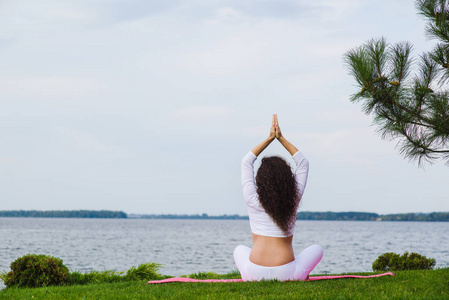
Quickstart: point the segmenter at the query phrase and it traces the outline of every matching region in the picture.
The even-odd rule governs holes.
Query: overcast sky
[[[191,1],[97,0],[66,1],[62,0],[34,1],[0,0],[0,210],[41,210],[104,209],[147,214],[246,214],[240,184],[240,163],[243,156],[268,135],[272,113],[277,113],[284,136],[300,149],[310,161],[309,181],[300,209],[306,211],[362,211],[382,213],[449,211],[449,169],[441,162],[421,168],[399,156],[395,142],[382,140],[370,118],[361,112],[361,104],[351,104],[348,97],[358,91],[342,60],[343,53],[373,37],[386,36],[390,42],[409,41],[415,45],[414,56],[431,49],[435,41],[425,40],[424,21],[416,12],[413,0],[361,1],[351,0],[329,1],[244,1],[195,0]],[[264,154],[280,154],[293,162],[279,143],[275,142]]]

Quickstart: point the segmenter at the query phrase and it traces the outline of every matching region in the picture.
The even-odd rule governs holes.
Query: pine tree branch
[[[424,152],[439,153],[449,153],[449,149],[437,150],[424,145],[415,140],[411,137],[404,131],[403,134],[404,138],[405,136],[407,140],[415,146],[426,151],[422,152],[424,154],[426,153]]]
[[[409,121],[410,124],[412,124],[428,128],[435,129],[435,126],[434,126],[427,124],[421,123],[419,122]]]
[[[399,102],[395,101],[394,101],[397,106],[402,110],[416,117],[416,118],[424,120],[428,124],[417,122],[415,123],[412,121],[408,121],[411,123],[422,126],[430,128],[435,129],[435,126],[431,125],[432,122],[431,119],[429,119],[425,117],[418,113],[418,114],[411,110],[405,106],[401,105]]]
[[[389,46],[384,38],[370,40],[363,45],[353,50],[348,51],[345,55],[346,62],[361,88],[360,92],[350,96],[353,102],[362,100],[362,108],[365,113],[374,115],[374,122],[379,125],[378,132],[382,132],[382,139],[388,136],[392,139],[399,139],[400,153],[411,160],[417,159],[420,166],[424,161],[432,163],[435,159],[443,159],[449,167],[449,91],[445,90],[437,93],[433,92],[435,79],[440,86],[449,80],[449,0],[417,0],[416,5],[419,11],[428,21],[426,28],[428,35],[433,38],[437,38],[440,42],[432,51],[421,55],[418,65],[418,72],[415,78],[408,87],[403,87],[409,72],[412,61],[409,57],[413,45],[407,42],[399,43],[393,46]]]

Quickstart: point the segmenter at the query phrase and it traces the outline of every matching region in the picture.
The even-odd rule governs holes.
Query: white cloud
[[[348,49],[352,47],[353,38],[347,35],[338,25],[346,19],[341,16],[348,17],[357,8],[353,7],[355,1],[346,1],[340,4],[332,4],[325,0],[316,4],[304,5],[306,13],[302,14],[300,18],[271,18],[270,14],[260,16],[241,11],[232,7],[223,7],[219,8],[213,18],[200,22],[193,28],[188,28],[195,31],[194,39],[188,45],[197,45],[187,50],[185,54],[177,58],[179,69],[187,72],[218,76],[241,75],[247,73],[256,73],[268,75],[292,73],[307,76],[312,72],[319,73],[332,67],[334,74],[327,77],[337,78],[339,74],[336,74],[335,65],[341,66],[342,54]],[[326,20],[324,26],[314,25],[320,22],[322,17]],[[329,16],[323,17],[325,11]],[[215,37],[221,35],[221,40]],[[335,13],[341,17],[336,18]]]
[[[121,157],[122,151],[118,147],[102,142],[98,137],[93,134],[89,132],[83,131],[77,129],[64,126],[56,126],[51,129],[55,134],[59,145],[65,149],[70,149],[70,151],[74,151],[82,154],[87,155],[95,154],[100,155],[104,158],[108,159]]]
[[[347,97],[345,97],[346,104],[350,106],[345,109],[323,110],[312,112],[312,117],[323,122],[330,123],[334,123],[344,124],[351,123],[351,127],[357,126],[361,125],[368,128],[371,123],[371,116],[369,116],[360,111],[354,104],[348,103]]]
[[[199,122],[210,122],[221,121],[229,118],[230,115],[234,110],[230,108],[222,106],[214,105],[209,106],[205,105],[203,106],[194,106],[186,107],[176,110],[171,113],[171,117],[181,121],[194,123]]]
[[[224,8],[219,8],[217,11],[217,15],[218,19],[222,19],[227,20],[234,19],[242,16],[243,15],[241,11],[238,10],[231,7],[222,7]]]
[[[26,96],[40,97],[45,98],[56,98],[60,99],[78,97],[97,91],[101,88],[101,85],[95,81],[87,78],[55,77],[14,78],[10,77],[0,77],[0,93],[3,93],[7,95]]]
[[[206,20],[194,29],[198,31],[197,35],[202,37],[201,43],[192,42],[197,45],[184,55],[177,59],[179,69],[190,72],[210,75],[225,75],[242,74],[264,68],[276,63],[280,57],[285,57],[286,52],[290,54],[297,41],[292,43],[290,34],[296,31],[297,26],[292,22],[274,19],[261,19],[239,14],[230,8],[220,13],[214,19]],[[226,12],[227,16],[223,22],[223,16]],[[233,22],[228,22],[231,14]],[[218,34],[221,38],[217,39]]]
[[[267,130],[267,126],[251,126],[253,127],[249,127],[243,128],[242,132],[244,135],[255,136],[261,136],[266,135],[269,129],[269,127]]]
[[[0,164],[7,164],[12,163],[16,161],[16,159],[12,157],[0,157]]]
[[[98,14],[95,10],[91,9],[76,1],[27,1],[15,0],[13,1],[6,1],[0,2],[0,36],[21,39],[25,37],[32,37],[38,35],[48,36],[53,33],[58,32],[64,32],[66,33],[78,30],[80,26],[87,26],[101,19],[101,14]]]
[[[341,74],[340,70],[330,69],[325,69],[321,70],[311,70],[310,72],[298,74],[299,75],[288,77],[290,78],[285,79],[285,84],[287,88],[293,91],[304,92],[306,91],[315,93],[317,89],[323,88],[324,86],[328,86],[335,81],[340,80],[339,75]],[[316,55],[313,59],[319,59]]]
[[[251,70],[263,63],[263,58],[264,54],[270,46],[269,41],[252,37],[250,33],[246,34],[242,33],[227,40],[221,41],[215,45],[209,46],[202,50],[187,55],[180,59],[179,68],[186,71],[198,73],[203,73],[215,75],[224,75],[235,74]]]
[[[374,165],[379,157],[386,155],[392,158],[396,158],[398,154],[394,148],[395,142],[386,143],[386,141],[382,142],[380,135],[376,134],[372,127],[363,127],[359,128],[354,128],[342,129],[326,132],[303,132],[289,133],[289,138],[296,141],[300,141],[304,148],[306,148],[308,153],[313,153],[314,156],[326,158],[331,162],[340,163],[347,163],[354,166],[361,165]]]
[[[315,8],[317,12],[320,19],[328,21],[342,21],[346,17],[351,14],[357,11],[363,1],[359,0],[346,0],[332,1],[324,0],[322,1],[311,1],[307,2],[306,6],[310,8]]]

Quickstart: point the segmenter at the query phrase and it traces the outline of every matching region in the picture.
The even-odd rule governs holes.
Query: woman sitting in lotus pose
[[[298,205],[306,187],[309,165],[308,161],[297,148],[284,138],[279,127],[277,115],[273,115],[273,119],[269,137],[259,144],[242,159],[242,184],[244,197],[248,210],[253,242],[253,248],[241,245],[237,246],[234,251],[234,259],[244,281],[277,279],[281,281],[290,280],[304,280],[320,261],[323,255],[323,249],[317,245],[313,245],[307,248],[295,257],[293,250],[292,243]],[[263,158],[255,179],[254,178],[254,162],[259,155],[274,139],[278,140],[292,156],[296,164],[296,171],[293,173],[290,167],[283,158],[275,156]]]

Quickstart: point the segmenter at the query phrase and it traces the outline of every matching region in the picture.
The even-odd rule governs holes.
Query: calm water
[[[180,275],[203,271],[213,271],[219,273],[224,273],[235,270],[232,254],[235,247],[240,244],[251,246],[251,236],[248,220],[149,220],[127,219],[49,219],[27,218],[0,218],[0,271],[9,270],[10,263],[17,258],[28,253],[47,254],[61,258],[71,271],[84,271],[114,269],[123,270],[147,262],[156,262],[164,265],[160,272],[169,275]],[[449,223],[405,222],[362,222],[340,221],[298,221],[294,239],[294,249],[297,254],[304,248],[312,244],[320,244],[324,249],[324,257],[312,274],[370,271],[372,262],[381,254],[387,252],[394,252],[402,254],[404,251],[415,252],[437,259],[437,267],[449,267],[448,237]]]

